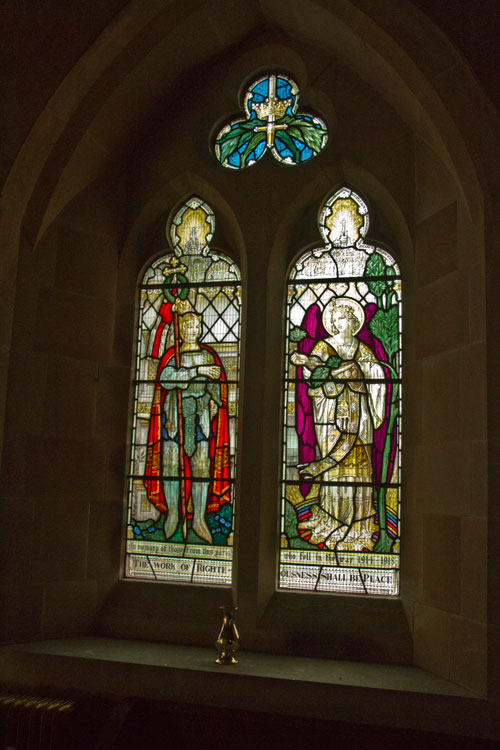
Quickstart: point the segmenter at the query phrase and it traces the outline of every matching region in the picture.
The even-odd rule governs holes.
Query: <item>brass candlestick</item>
[[[236,611],[239,607],[231,605],[224,605],[220,607],[223,611],[223,621],[222,626],[215,644],[218,651],[220,652],[218,657],[215,662],[222,665],[235,664],[239,662],[233,655],[239,648],[239,634],[234,620]]]

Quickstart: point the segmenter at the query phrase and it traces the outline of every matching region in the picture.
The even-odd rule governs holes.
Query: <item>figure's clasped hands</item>
[[[292,363],[297,366],[305,366],[309,368],[309,369],[313,369],[317,366],[323,364],[320,359],[313,355],[309,355],[297,352],[292,352],[290,359]]]
[[[302,354],[298,352],[293,352],[290,358],[291,361],[293,365],[299,366],[306,365],[308,361],[308,357],[306,354]]]
[[[220,379],[222,370],[221,366],[213,365],[199,365],[198,368],[198,374],[205,376],[211,379],[216,380]]]
[[[322,467],[320,462],[314,460],[313,462],[297,464],[297,467],[302,478],[314,478],[324,471],[323,467]]]

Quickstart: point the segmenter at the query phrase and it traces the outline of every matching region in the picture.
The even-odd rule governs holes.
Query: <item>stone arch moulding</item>
[[[57,153],[58,166],[51,167],[53,185],[58,182],[61,172],[83,136],[82,121],[77,121],[85,101],[92,97],[92,102],[85,115],[89,125],[108,100],[113,90],[125,81],[159,42],[161,36],[167,37],[179,22],[178,8],[169,7],[168,14],[159,0],[146,5],[138,0],[129,4],[119,17],[111,33],[107,29],[66,77],[38,118],[14,164],[6,184],[4,193],[5,211],[2,223],[2,237],[14,243],[32,195],[42,174]],[[397,101],[398,93],[396,83],[406,80],[409,92],[420,88],[426,77],[417,71],[415,64],[399,47],[397,60],[395,43],[383,29],[382,19],[379,25],[350,2],[343,19],[318,3],[305,2],[300,5],[301,12],[309,13],[308,23],[302,25],[295,12],[287,14],[288,3],[265,3],[262,9],[267,20],[302,37],[306,30],[312,41],[323,47],[327,45],[337,54],[355,65],[362,75],[368,74],[369,59],[359,54],[363,36],[369,36],[371,49],[381,48],[380,58],[387,57],[386,69],[372,65],[371,74],[373,82],[384,93],[388,93],[387,73],[392,70],[393,96]],[[435,126],[445,143],[458,137],[458,127],[448,121],[445,128]],[[438,46],[441,40],[433,25],[427,22],[425,31]],[[411,34],[411,18],[405,19],[405,9],[397,10],[401,29],[407,25]],[[68,126],[72,122],[75,133],[60,153],[61,138],[68,136]],[[130,55],[130,46],[140,38],[142,45],[136,45],[134,55]],[[129,63],[121,69],[118,64],[126,55]],[[318,26],[327,21],[326,29],[320,35]],[[324,36],[330,27],[334,32],[327,41]],[[454,93],[458,100],[463,92],[458,88]],[[432,89],[428,75],[427,94]],[[351,15],[351,29],[348,23],[348,10]],[[30,235],[36,237],[40,232],[36,229]],[[453,141],[446,148],[453,152]],[[422,95],[419,104],[426,108]],[[481,127],[481,118],[478,113],[478,126]],[[194,11],[203,3],[196,3]],[[412,85],[416,80],[421,86]]]
[[[5,226],[1,226],[7,237],[16,235],[16,227],[26,220],[25,212],[38,185],[54,190],[71,158],[82,144],[85,131],[83,122],[89,127],[100,111],[104,109],[114,90],[120,87],[137,85],[132,75],[145,61],[148,53],[174,32],[179,21],[172,9],[167,14],[159,1],[147,5],[138,1],[129,4],[120,16],[111,34],[107,32],[100,37],[63,81],[37,120],[12,169],[5,187]],[[403,52],[383,29],[382,18],[380,25],[356,7],[356,2],[349,3],[351,27],[346,10],[344,19],[340,10],[335,14],[318,3],[302,2],[299,11],[309,13],[309,23],[302,24],[296,14],[288,13],[288,3],[263,5],[264,16],[272,23],[301,37],[307,28],[308,41],[329,48],[362,76],[370,78],[369,83],[392,99],[396,107],[406,111],[409,120],[415,122],[415,129],[445,153],[449,151],[451,163],[456,162],[457,173],[472,174],[462,143],[462,152],[453,154],[459,143],[459,127],[443,116],[443,110],[432,114],[439,102],[439,97],[432,88],[431,77],[419,71],[409,55]],[[34,239],[51,218],[43,219],[43,206],[38,208],[38,227],[34,225],[30,234]],[[425,33],[433,35],[436,47],[441,41],[435,28],[427,21]],[[139,37],[142,42],[131,56],[128,49]],[[400,28],[405,26],[405,13],[398,10]],[[96,158],[106,160],[110,155],[103,143],[103,153]],[[127,55],[128,64],[121,69],[117,64]],[[419,113],[425,116],[425,122],[419,122]],[[47,185],[47,168],[52,175]],[[318,28],[324,21],[327,25],[322,31]],[[411,17],[406,22],[410,34]],[[418,106],[413,92],[418,92]],[[370,44],[362,42],[366,36]],[[84,122],[79,117],[84,111]],[[453,92],[459,97],[462,91]],[[75,131],[69,138],[69,130]],[[369,59],[376,52],[376,58]]]
[[[138,68],[149,52],[174,30],[180,20],[172,8],[167,14],[159,1],[146,5],[138,0],[129,4],[120,15],[112,33],[106,31],[80,60],[59,87],[36,122],[17,159],[6,184],[6,198],[8,221],[12,229],[20,221],[42,172],[56,152],[55,147],[68,132],[68,124],[82,112],[81,105],[92,95],[92,106],[86,117],[89,124],[110,97],[112,90],[131,78],[134,67]],[[301,36],[306,28],[312,42],[323,46],[327,45],[362,74],[372,76],[372,83],[387,95],[392,82],[394,86],[393,97],[396,101],[401,91],[396,84],[406,80],[409,94],[423,85],[424,78],[409,57],[399,49],[397,60],[395,43],[377,22],[356,8],[356,2],[350,2],[348,10],[355,21],[349,25],[347,10],[343,19],[341,10],[335,14],[318,3],[302,2],[299,11],[309,14],[309,22],[303,25],[296,13],[288,13],[288,3],[263,3],[263,14],[270,22]],[[58,154],[59,174],[84,133],[81,122],[72,124],[76,132],[66,154]],[[363,35],[370,39],[368,50],[379,49],[379,60],[387,58],[386,67],[380,70],[380,65],[370,66],[369,50],[360,56]],[[140,37],[142,43],[130,56],[130,45]],[[428,21],[426,33],[434,34],[437,44],[437,32]],[[126,54],[129,62],[122,70],[117,64]],[[420,104],[425,111],[425,92],[421,92]],[[399,19],[402,28],[405,24],[402,9]],[[324,21],[327,25],[321,34],[319,27]],[[453,125],[448,123],[445,129],[451,133]],[[391,84],[386,80],[391,71]],[[443,132],[441,136],[446,143],[447,137]],[[196,2],[194,10],[203,4]],[[324,37],[332,31],[327,42]],[[429,102],[429,106],[435,106],[436,101]],[[406,22],[411,29],[411,18]],[[432,85],[427,83],[427,94]],[[8,199],[12,191],[12,204]],[[416,80],[420,86],[412,85]]]

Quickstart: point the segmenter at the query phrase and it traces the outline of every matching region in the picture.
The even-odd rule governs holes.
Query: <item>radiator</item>
[[[57,698],[0,693],[0,750],[67,750],[72,746],[71,737],[71,716],[75,710],[76,701]]]

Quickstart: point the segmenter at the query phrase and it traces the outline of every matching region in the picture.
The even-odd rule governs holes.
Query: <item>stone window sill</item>
[[[416,667],[327,660],[240,651],[238,665],[222,666],[215,664],[216,650],[212,649],[95,637],[85,637],[0,646],[0,666],[3,688],[60,691],[71,695],[85,694],[115,697],[130,697],[276,714],[416,729],[481,737],[487,724],[487,702],[469,691]]]

